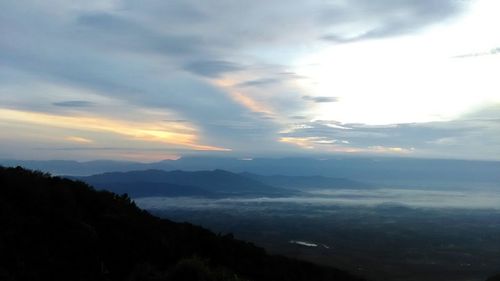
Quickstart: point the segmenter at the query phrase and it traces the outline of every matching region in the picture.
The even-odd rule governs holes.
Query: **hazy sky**
[[[77,1],[55,0],[0,1],[0,158],[41,159],[121,159],[150,161],[189,155],[204,155],[240,157],[312,155],[326,157],[337,154],[402,156],[500,160],[500,2],[496,0],[315,0],[305,1],[161,0],[95,0]]]

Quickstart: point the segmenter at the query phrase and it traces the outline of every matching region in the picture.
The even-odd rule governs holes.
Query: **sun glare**
[[[482,36],[481,30],[492,28],[492,24],[500,25],[500,20],[492,15],[491,11],[496,4],[484,1],[475,12],[446,27],[438,26],[411,36],[377,40],[339,45],[328,45],[312,55],[299,59],[297,72],[312,79],[303,82],[301,86],[312,95],[339,97],[338,103],[318,104],[315,111],[316,119],[341,121],[345,123],[386,124],[453,120],[481,105],[493,102],[500,102],[500,85],[495,74],[500,73],[500,53],[492,51],[500,45],[500,40]],[[474,37],[474,44],[469,43]]]

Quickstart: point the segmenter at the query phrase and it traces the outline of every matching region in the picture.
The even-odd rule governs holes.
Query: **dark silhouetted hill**
[[[230,235],[217,235],[203,228],[186,223],[176,223],[155,217],[136,207],[127,195],[119,195],[105,191],[96,191],[85,183],[18,168],[0,168],[0,281],[72,280],[88,281],[103,280],[155,281],[164,280],[184,281],[247,280],[285,281],[359,280],[342,271],[282,257],[268,255],[264,250],[249,243],[237,240]]]
[[[237,174],[221,170],[188,172],[184,171],[173,171],[169,172],[160,170],[147,170],[143,171],[138,171],[107,173],[77,178],[100,189],[104,189],[119,193],[127,193],[133,197],[156,196],[201,196],[205,197],[230,196],[284,196],[296,194],[298,192],[286,189],[274,187],[254,179]]]
[[[496,275],[490,277],[485,281],[500,281],[500,274],[496,274]]]

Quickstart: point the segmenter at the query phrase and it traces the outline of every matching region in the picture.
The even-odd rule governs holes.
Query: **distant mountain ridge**
[[[191,196],[214,197],[241,196],[287,196],[299,194],[299,192],[283,188],[275,187],[241,175],[221,170],[191,172],[187,171],[179,171],[146,170],[142,171],[118,172],[100,174],[84,177],[72,177],[72,178],[81,180],[98,188],[112,191],[120,194],[127,193],[132,197],[163,196]]]
[[[258,158],[248,161],[234,158],[198,157],[184,157],[177,160],[167,160],[151,163],[126,162],[114,161],[91,161],[87,162],[67,161],[29,161],[0,159],[0,165],[7,166],[20,166],[49,172],[59,175],[86,176],[108,172],[156,169],[172,171],[177,170],[192,171],[221,169],[235,173],[247,172],[260,175],[270,176],[274,175],[293,176],[318,176],[349,179],[371,184],[385,184],[395,186],[424,187],[429,185],[449,187],[466,186],[481,184],[485,184],[498,187],[500,182],[500,161],[485,161],[438,159],[397,158],[377,157],[364,158],[358,157],[340,157],[327,159],[303,158]]]

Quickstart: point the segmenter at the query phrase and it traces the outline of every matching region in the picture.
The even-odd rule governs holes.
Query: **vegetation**
[[[216,232],[232,232],[237,237],[263,247],[269,252],[329,266],[338,267],[371,280],[390,281],[483,281],[493,274],[500,272],[500,210],[484,209],[411,208],[396,204],[371,205],[341,205],[305,204],[301,202],[270,202],[260,201],[243,204],[239,201],[226,200],[223,205],[212,205],[208,199],[207,208],[203,208],[203,202],[196,200],[197,208],[183,208],[173,205],[162,204],[160,208],[150,210],[153,214],[176,221],[186,221],[206,227]],[[314,248],[290,242],[303,241],[319,245]],[[149,202],[137,200],[137,205],[147,208]],[[500,274],[493,279],[487,281],[500,281]]]
[[[186,223],[177,223],[156,217],[137,207],[126,194],[120,195],[105,191],[96,191],[85,183],[52,176],[44,173],[29,171],[22,168],[0,168],[0,280],[127,280],[131,281],[138,280],[267,280],[271,281],[328,280],[360,280],[339,270],[279,256],[272,256],[250,243],[237,240],[230,235],[217,235],[203,228]]]

